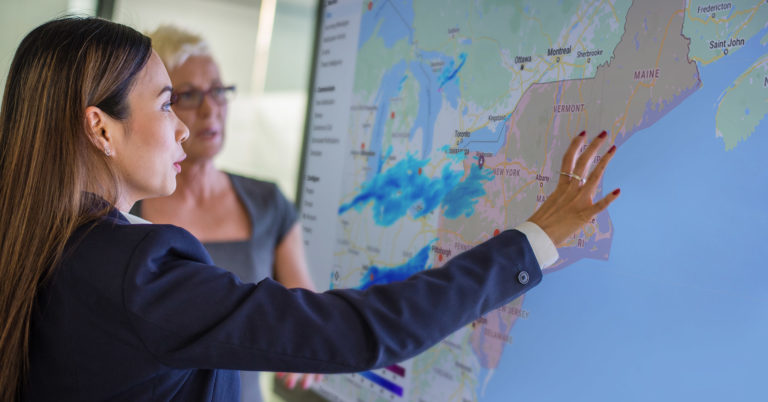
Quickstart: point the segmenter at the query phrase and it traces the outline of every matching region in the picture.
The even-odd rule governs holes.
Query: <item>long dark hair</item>
[[[88,138],[85,111],[87,106],[96,106],[117,120],[126,120],[130,113],[127,98],[137,76],[151,55],[151,39],[128,27],[101,19],[68,17],[51,21],[36,28],[25,37],[16,52],[8,76],[0,113],[0,402],[17,400],[20,396],[28,366],[30,319],[38,288],[51,274],[61,257],[66,242],[77,227],[104,214],[106,209],[95,210],[88,194],[97,194],[113,204],[117,198],[116,176],[105,156]]]

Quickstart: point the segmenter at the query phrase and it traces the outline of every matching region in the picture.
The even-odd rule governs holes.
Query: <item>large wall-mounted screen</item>
[[[764,0],[735,1],[606,0],[326,0],[321,14],[300,194],[304,236],[315,279],[321,288],[366,287],[407,277],[411,273],[440,266],[459,253],[523,221],[533,213],[558,183],[560,159],[571,138],[585,129],[590,138],[605,129],[618,149],[600,191],[621,187],[622,197],[560,249],[560,260],[545,272],[543,283],[522,298],[471,323],[421,355],[391,367],[353,375],[330,376],[318,387],[326,398],[343,401],[535,401],[764,400],[768,356],[768,260],[764,235],[768,222],[768,3]],[[436,315],[446,306],[434,306]]]

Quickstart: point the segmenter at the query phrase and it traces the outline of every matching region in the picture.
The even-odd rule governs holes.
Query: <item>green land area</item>
[[[454,57],[461,53],[467,53],[467,61],[460,75],[462,98],[484,109],[490,108],[512,92],[522,92],[531,84],[566,79],[594,77],[597,66],[609,61],[624,29],[626,13],[632,1],[620,0],[609,2],[579,1],[562,1],[543,6],[540,1],[498,0],[478,4],[464,0],[446,0],[441,9],[440,18],[435,18],[435,7],[427,2],[414,2],[414,37],[419,50],[442,53]],[[548,50],[568,49],[570,53],[560,56],[560,63],[556,62],[557,56],[548,55]]]
[[[691,39],[690,50],[689,54],[692,59],[705,65],[734,53],[744,46],[745,42],[757,34],[763,29],[768,18],[768,2],[751,0],[735,0],[714,4],[709,0],[691,0],[686,9],[686,17],[683,29],[683,34]]]
[[[717,135],[723,138],[727,150],[733,149],[740,141],[744,141],[752,135],[760,122],[768,113],[768,55],[755,63],[745,72],[739,76],[732,86],[725,92],[718,106],[716,117],[716,129]]]

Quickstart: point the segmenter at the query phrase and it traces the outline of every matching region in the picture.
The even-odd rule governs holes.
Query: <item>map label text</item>
[[[558,104],[553,106],[554,113],[576,113],[583,112],[585,106],[582,102],[581,104]]]
[[[514,59],[514,63],[517,64],[528,63],[532,61],[532,56],[516,56]]]
[[[601,49],[593,49],[595,50],[583,51],[577,51],[577,58],[583,58],[590,57],[599,56],[603,54],[603,50]]]
[[[448,153],[451,154],[457,154],[462,153],[466,155],[467,154],[469,154],[469,149],[461,148],[449,148]]]
[[[732,8],[732,3],[718,3],[716,4],[707,5],[701,6],[700,4],[697,8],[697,14],[707,14],[720,11],[726,11]]]
[[[650,69],[636,70],[634,73],[634,80],[638,81],[639,80],[656,79],[660,78],[660,69]]]
[[[452,253],[450,249],[446,249],[438,247],[433,245],[431,248],[434,253],[437,254],[442,255],[446,257],[450,257]]]
[[[468,131],[461,131],[455,130],[455,137],[460,138],[466,138],[470,137],[470,132]]]
[[[571,54],[572,49],[571,45],[567,47],[555,48],[548,48],[547,51],[547,55],[550,56],[557,56]]]
[[[505,115],[489,115],[488,117],[489,121],[501,121],[506,119],[508,117]]]
[[[742,38],[735,37],[737,38],[731,38],[728,40],[715,41],[711,40],[709,42],[709,48],[712,49],[730,48],[735,47],[739,47],[744,46],[745,40]]]

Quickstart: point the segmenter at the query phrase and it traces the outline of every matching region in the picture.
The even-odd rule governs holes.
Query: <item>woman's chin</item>
[[[174,193],[177,187],[176,179],[175,176],[173,181],[172,179],[172,185],[170,186],[169,187],[162,196],[169,196]]]
[[[159,198],[169,196],[174,193],[177,187],[176,178],[175,175],[164,188],[156,190],[155,194],[148,198]]]

